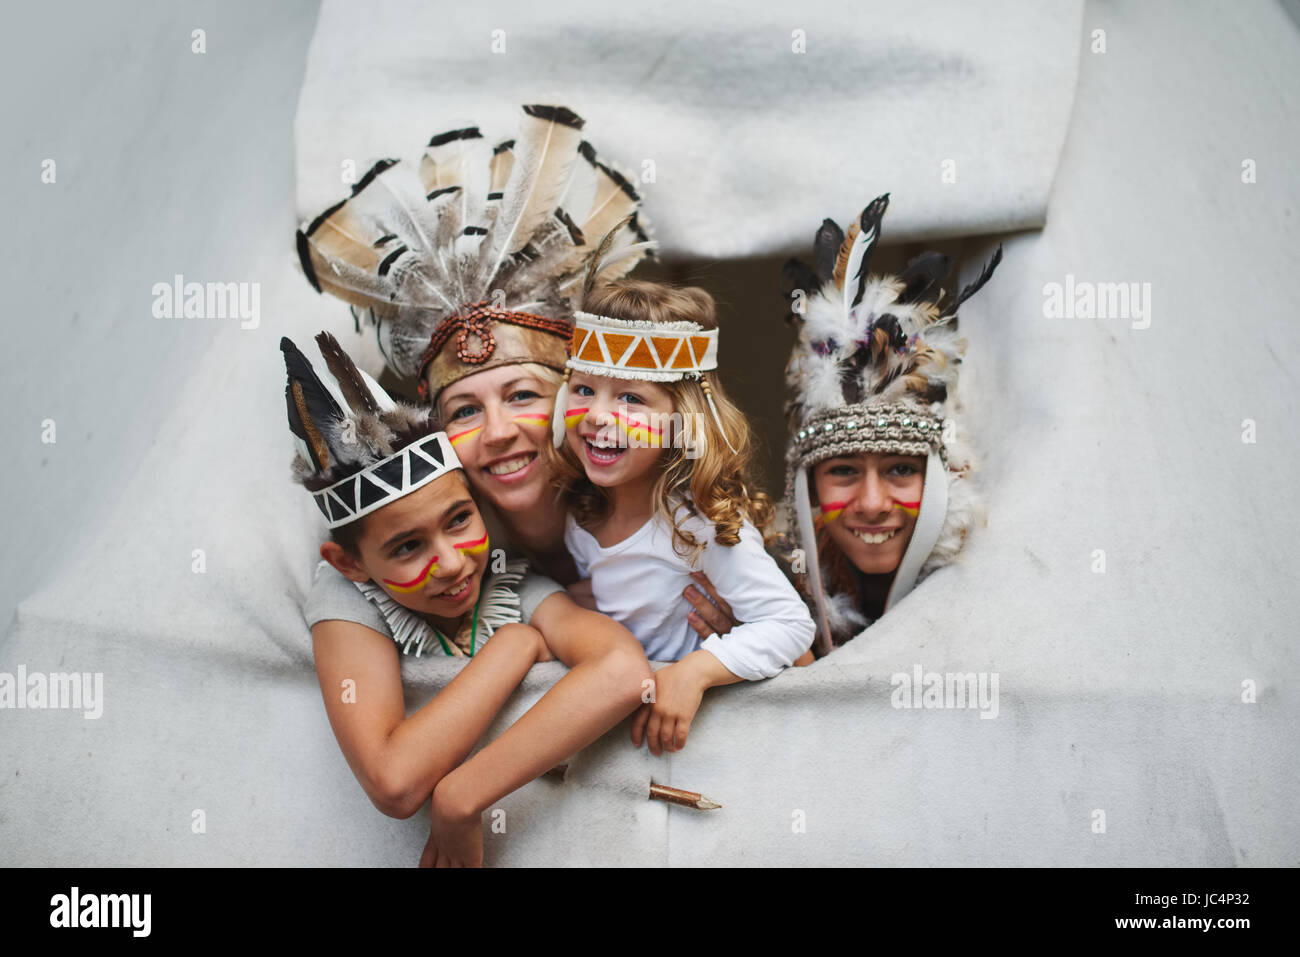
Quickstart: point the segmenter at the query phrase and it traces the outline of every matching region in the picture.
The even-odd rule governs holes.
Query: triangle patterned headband
[[[649,381],[677,381],[689,375],[698,375],[717,368],[718,329],[704,329],[692,322],[649,323],[615,319],[578,311],[575,315],[575,324],[567,368],[592,374]]]
[[[322,490],[311,493],[312,497],[326,518],[330,529],[352,522],[426,485],[445,474],[462,466],[445,433],[438,432],[414,442],[376,463]]]

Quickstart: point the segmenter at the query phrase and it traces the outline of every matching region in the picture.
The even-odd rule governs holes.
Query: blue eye
[[[591,396],[595,394],[592,388],[584,384],[579,384],[574,387],[574,393],[581,396]]]
[[[468,417],[478,412],[477,408],[471,405],[466,405],[458,408],[448,417],[452,420]]]
[[[515,393],[510,397],[510,401],[526,402],[531,401],[540,397],[538,393],[527,390],[522,390]]]
[[[642,399],[634,394],[630,393],[624,393],[619,396],[619,399],[627,404],[644,404]]]

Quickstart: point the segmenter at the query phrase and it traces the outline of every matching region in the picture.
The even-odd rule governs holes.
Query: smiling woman
[[[549,441],[551,412],[561,375],[554,369],[532,361],[500,366],[466,375],[440,390],[434,390],[436,413],[457,451],[477,500],[490,505],[512,544],[559,582],[572,582],[577,576],[571,559],[563,545],[563,513],[555,507],[555,493],[549,461],[540,456]]]
[[[896,276],[871,276],[868,270],[889,198],[887,193],[872,202],[846,232],[828,218],[815,235],[816,269],[793,259],[785,267],[784,288],[792,303],[788,319],[800,336],[786,370],[792,395],[786,498],[792,520],[791,537],[805,557],[804,590],[817,615],[819,653],[825,654],[886,612],[921,579],[956,556],[976,515],[969,474],[974,464],[954,419],[960,410],[956,394],[957,372],[966,344],[957,335],[957,308],[988,281],[1001,256],[1000,248],[975,281],[946,303],[942,286],[952,266],[947,256],[927,252],[916,257]]]

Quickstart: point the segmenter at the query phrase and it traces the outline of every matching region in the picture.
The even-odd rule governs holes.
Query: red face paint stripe
[[[419,574],[414,578],[406,582],[397,582],[387,579],[383,579],[383,582],[395,588],[411,590],[421,585],[427,578],[432,568],[436,566],[438,556],[434,556]]]
[[[489,533],[485,532],[478,540],[455,543],[453,547],[457,549],[466,550],[478,547],[487,543]]]

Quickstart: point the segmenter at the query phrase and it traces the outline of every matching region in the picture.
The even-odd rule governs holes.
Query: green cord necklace
[[[475,646],[479,606],[483,597],[483,590],[480,586],[480,594],[475,603],[472,617],[470,647],[469,656],[472,657],[475,652]],[[445,653],[449,656],[453,656],[451,651],[442,633],[435,627],[430,625],[438,639]]]

